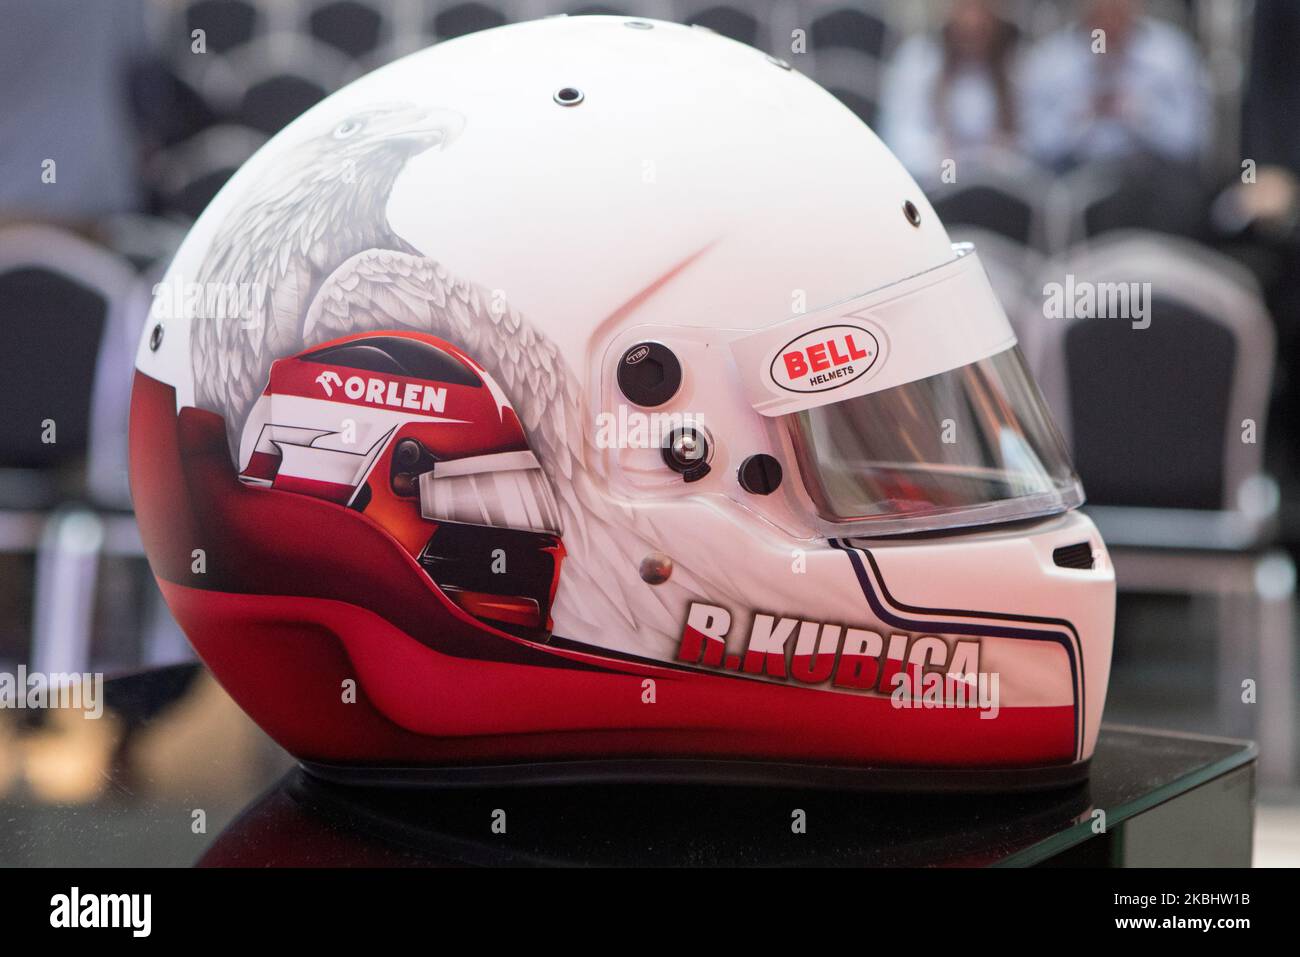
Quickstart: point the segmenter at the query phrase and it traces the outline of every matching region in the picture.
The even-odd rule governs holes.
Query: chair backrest
[[[1015,330],[1022,351],[1032,364],[1036,344],[1032,337],[1037,331],[1036,327],[1023,328],[1022,321],[1028,312],[1029,300],[1034,293],[1027,281],[1036,278],[1043,265],[1044,257],[1036,251],[1023,246],[997,233],[973,227],[957,225],[948,229],[952,241],[973,244],[992,286]]]
[[[184,142],[155,156],[149,165],[148,176],[166,214],[178,213],[189,219],[196,219],[228,179],[267,139],[264,133],[243,127],[230,125],[219,125],[206,130]]]
[[[1112,232],[1152,231],[1193,238],[1202,230],[1203,212],[1208,202],[1194,169],[1168,160],[1143,157],[1123,161],[1090,164],[1061,177],[1051,185],[1046,204],[1048,247],[1051,252],[1059,253]]]
[[[288,73],[282,73],[264,78],[249,86],[241,101],[237,117],[239,123],[269,134],[276,133],[294,119],[325,98],[330,91],[307,78]]]
[[[810,46],[814,50],[836,47],[848,47],[878,59],[884,55],[890,34],[889,25],[884,18],[873,11],[861,9],[859,5],[846,4],[837,9],[831,9],[815,15],[809,32]]]
[[[324,0],[306,15],[305,29],[316,39],[352,57],[362,57],[372,53],[379,47],[383,39],[386,23],[384,13],[374,5],[356,0]]]
[[[1233,510],[1245,483],[1261,473],[1263,436],[1273,368],[1274,336],[1271,321],[1252,280],[1236,264],[1189,242],[1143,233],[1118,233],[1047,265],[1040,275],[1042,295],[1025,321],[1038,324],[1042,348],[1035,369],[1045,395],[1057,415],[1092,504]],[[1046,314],[1049,295],[1063,306],[1064,315]],[[1130,303],[1127,316],[1112,315],[1126,295]]]
[[[134,278],[129,265],[111,253],[64,231],[42,226],[18,226],[0,230],[0,324],[5,348],[0,349],[0,381],[4,381],[10,409],[0,420],[0,468],[49,472],[79,465],[91,444],[93,399],[107,350],[117,352],[122,344],[122,304]],[[121,374],[129,389],[129,365]],[[46,441],[50,436],[49,423],[53,424],[53,442]],[[28,506],[31,502],[1,504]]]
[[[326,96],[358,75],[362,69],[356,60],[337,49],[301,32],[279,31],[262,35],[227,55],[223,61],[215,62],[204,78],[218,101],[223,93],[232,94],[231,114],[236,123],[272,135]],[[217,92],[218,80],[228,86],[233,78],[239,89]]]
[[[765,48],[765,26],[752,12],[730,5],[721,4],[704,7],[684,18],[685,22],[702,26],[722,35],[761,49]]]
[[[437,12],[429,22],[430,32],[439,39],[448,39],[490,28],[501,26],[508,22],[507,14],[499,7],[476,2],[468,2],[449,5]]]
[[[927,193],[936,211],[946,226],[975,227],[1001,236],[1023,247],[1044,250],[1045,243],[1042,205],[1048,192],[1046,174],[1021,160],[998,156],[997,162],[963,161],[956,170],[956,181],[951,183],[932,183],[927,185]]]
[[[207,50],[216,53],[224,53],[252,39],[258,31],[261,15],[256,4],[241,0],[197,0],[185,7],[183,16],[187,39],[197,29],[203,29]]]

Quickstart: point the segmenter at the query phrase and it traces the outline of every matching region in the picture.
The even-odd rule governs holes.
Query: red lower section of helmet
[[[619,670],[575,670],[562,664],[601,661],[599,656],[556,650],[559,668],[440,655],[370,611],[333,600],[219,593],[163,583],[168,602],[209,667],[235,699],[288,751],[310,760],[347,763],[496,762],[641,755],[744,758],[871,765],[972,767],[1052,764],[1070,760],[1062,745],[1074,733],[1070,707],[1003,709],[994,735],[974,711],[899,711],[885,698],[828,693],[607,659],[603,663]],[[642,702],[647,677],[655,681],[655,703]]]
[[[132,409],[132,481],[141,533],[167,601],[201,657],[233,698],[280,744],[300,758],[324,763],[367,765],[460,765],[623,757],[699,757],[924,768],[1032,767],[1073,761],[1074,715],[1071,707],[1002,708],[993,730],[975,709],[899,710],[883,697],[812,690],[540,644],[500,632],[466,614],[439,591],[413,559],[382,528],[355,511],[319,499],[242,485],[233,473],[220,417],[186,407],[178,417],[172,388],[137,374]],[[654,679],[653,704],[647,701],[646,679]]]

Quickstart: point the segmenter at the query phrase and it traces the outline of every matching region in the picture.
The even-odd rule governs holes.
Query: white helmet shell
[[[221,415],[233,450],[276,361],[345,337],[391,330],[427,334],[476,366],[518,422],[555,495],[564,554],[546,639],[523,638],[601,663],[634,662],[670,679],[706,675],[726,692],[785,685],[771,714],[738,706],[726,717],[659,705],[622,720],[713,736],[714,744],[626,742],[626,755],[686,754],[930,769],[1083,767],[1095,744],[1109,668],[1115,585],[1103,542],[1079,512],[1079,487],[973,251],[954,246],[920,189],[876,135],[831,95],[784,62],[700,28],[615,17],[559,17],[471,34],[392,63],[329,97],[275,137],[237,173],[198,222],[167,275],[137,359],[139,374],[174,389],[176,407]],[[530,711],[485,727],[403,706],[377,677],[370,695],[403,730],[423,735],[600,731],[609,703],[575,696],[561,716]],[[620,381],[620,365],[665,355],[667,387],[642,393]],[[360,762],[362,757],[311,752],[310,760]]]

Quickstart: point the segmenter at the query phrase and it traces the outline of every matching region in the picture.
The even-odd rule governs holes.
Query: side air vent
[[[1092,569],[1094,565],[1093,549],[1090,543],[1086,541],[1054,549],[1053,560],[1056,565],[1062,567],[1080,569]]]

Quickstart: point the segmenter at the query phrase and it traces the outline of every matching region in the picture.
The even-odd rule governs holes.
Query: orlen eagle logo
[[[774,383],[784,390],[800,393],[818,392],[840,387],[859,378],[874,366],[880,354],[880,346],[876,336],[864,328],[855,325],[839,324],[822,327],[800,335],[781,348],[771,362],[770,374]]]
[[[322,386],[326,396],[329,397],[333,395],[333,386],[342,386],[342,379],[336,372],[327,370],[318,376],[315,381]]]

